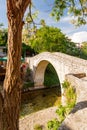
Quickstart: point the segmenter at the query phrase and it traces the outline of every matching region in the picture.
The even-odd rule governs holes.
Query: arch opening
[[[60,83],[59,78],[56,72],[56,71],[52,65],[52,64],[49,63],[46,68],[44,76],[44,85],[47,87],[57,86],[61,84]]]
[[[35,72],[34,83],[35,87],[41,87],[39,88],[44,87],[58,87],[59,92],[61,95],[61,87],[59,77],[57,72],[55,68],[56,67],[52,65],[49,61],[44,60],[42,61],[38,64]]]
[[[60,94],[61,96],[61,90],[59,78],[55,69],[51,63],[48,63],[48,64],[45,71],[44,76],[44,86],[48,87],[46,88],[50,88],[54,87],[58,88],[57,91],[59,96]]]

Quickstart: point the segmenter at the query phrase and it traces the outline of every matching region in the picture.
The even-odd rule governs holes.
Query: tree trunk
[[[20,71],[21,55],[21,43],[22,39],[21,41],[22,31],[22,22],[20,18],[20,16],[18,20],[18,18],[13,20],[11,24],[9,24],[9,28],[8,33],[9,34],[8,41],[8,56],[7,67],[5,80],[4,85],[4,109],[5,117],[5,121],[3,121],[7,124],[4,124],[6,130],[18,130],[19,128],[19,121],[18,123],[19,118],[20,102],[21,97],[20,92],[21,90],[20,85],[21,87]]]
[[[22,21],[24,13],[27,7],[30,2],[30,0],[7,0],[7,8],[8,26],[8,57],[6,69],[6,74],[4,82],[4,107],[3,111],[4,115],[3,121],[4,130],[14,130],[19,130],[19,113],[20,109],[21,95],[21,82],[20,73],[21,55],[22,37],[22,29],[23,23]],[[3,130],[3,129],[0,129],[1,130]]]
[[[3,119],[2,121],[3,117],[3,98],[1,92],[0,95],[0,130],[4,129],[3,128]]]

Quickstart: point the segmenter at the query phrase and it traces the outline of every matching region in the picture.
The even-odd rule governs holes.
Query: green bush
[[[49,130],[58,130],[59,125],[60,127],[60,121],[59,123],[58,118],[57,120],[56,118],[52,120],[47,123],[47,126]]]
[[[42,130],[42,125],[37,124],[34,126],[34,130]]]
[[[64,95],[66,96],[67,102],[67,106],[69,103],[69,107],[71,103],[73,108],[73,105],[74,107],[76,100],[76,96],[75,89],[66,79],[63,84],[62,82],[62,86],[64,89]]]
[[[57,113],[59,117],[59,121],[62,122],[64,119],[66,115],[66,106],[64,106],[60,105],[56,111],[56,113]]]
[[[62,84],[63,89],[64,88],[68,88],[70,85],[70,84],[66,79]]]

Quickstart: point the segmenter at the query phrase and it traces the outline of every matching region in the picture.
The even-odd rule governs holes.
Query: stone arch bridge
[[[60,81],[60,84],[62,84],[65,79],[65,76],[69,74],[76,75],[80,74],[79,73],[84,75],[85,77],[87,74],[87,61],[82,59],[78,58],[72,56],[57,52],[53,53],[48,52],[45,52],[41,53],[33,57],[29,58],[26,59],[29,64],[29,66],[32,71],[32,76],[34,83],[35,87],[43,86],[44,79],[44,75],[46,68],[49,63],[53,64],[52,65],[55,69]]]
[[[48,64],[51,63],[55,69],[61,83],[62,84],[66,77],[67,79],[75,88],[77,97],[76,102],[76,104],[74,108],[66,118],[60,127],[59,130],[87,130],[87,60],[85,60],[71,56],[62,53],[54,52],[56,53],[45,52],[31,58],[27,58],[26,60],[29,64],[30,69],[32,70],[32,74],[33,80],[35,84],[35,88],[36,87],[40,86],[39,87],[43,86],[44,76],[45,70]],[[63,90],[62,92],[62,98],[63,96]],[[62,86],[61,84],[61,88],[62,88]]]

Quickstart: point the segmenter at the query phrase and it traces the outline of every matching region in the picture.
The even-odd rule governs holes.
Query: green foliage
[[[53,27],[45,26],[43,27],[42,27],[36,31],[35,37],[32,37],[30,41],[31,45],[31,46],[35,51],[36,52],[38,53],[46,51],[53,52],[61,52],[73,55],[77,54],[75,53],[77,49],[75,43],[71,42],[70,39],[63,34],[60,29]]]
[[[34,51],[30,46],[25,44],[26,43],[22,43],[22,57],[25,57],[27,54],[27,52],[29,56],[33,56],[31,55],[35,52]]]
[[[28,25],[31,26],[31,24],[32,24],[34,19],[36,19],[39,13],[39,11],[35,11],[35,12],[31,14],[30,10],[25,17],[25,21],[30,24]]]
[[[70,81],[69,83],[66,79],[62,85],[63,89],[64,87],[64,94],[67,100],[67,103],[68,105],[73,107],[75,104],[76,99],[75,88],[71,86],[73,85],[70,84]],[[69,105],[70,104],[72,105]]]
[[[75,105],[76,101],[76,97],[75,90],[74,89],[68,81],[64,81],[64,83],[62,84],[65,89],[65,95],[67,99],[67,102],[66,106],[64,106],[60,105],[56,111],[56,112],[58,115],[58,119],[55,119],[48,122],[47,125],[49,130],[58,130],[58,129],[63,121],[69,113],[71,110]]]
[[[0,23],[0,29],[3,25],[4,27],[3,23]]]
[[[65,96],[67,100],[66,105],[67,106],[64,106],[60,105],[56,111],[57,115],[58,114],[60,122],[62,122],[69,113],[71,110],[75,105],[76,101],[76,97],[75,90],[74,89],[68,81],[64,81],[65,85],[64,83],[65,92]]]
[[[66,93],[66,97],[68,101],[68,103],[71,101],[76,99],[75,90],[70,86],[69,88],[68,86]]]
[[[57,115],[58,113],[60,123],[65,119],[66,113],[66,107],[61,105],[60,105],[56,111]]]
[[[59,125],[60,127],[60,123],[56,118],[50,121],[48,121],[47,126],[49,130],[58,130]]]
[[[87,42],[84,42],[82,45],[81,49],[81,53],[82,55],[80,56],[84,56],[87,57]],[[87,58],[86,57],[86,59],[87,59]]]
[[[23,84],[23,89],[28,89],[26,88],[34,87],[34,83],[30,81],[26,82]]]
[[[62,87],[64,88],[68,88],[69,85],[70,87],[70,83],[66,80],[62,83]]]
[[[7,34],[7,29],[4,29],[0,28],[0,46],[5,46],[7,43],[7,38],[8,32]]]
[[[54,68],[51,64],[48,64],[47,68],[46,68],[44,80],[44,84],[46,87],[50,87],[56,85],[60,84],[59,83],[59,80],[56,72]]]
[[[42,126],[38,124],[37,123],[34,127],[34,130],[42,130]]]
[[[42,26],[46,26],[45,20],[43,19],[41,19],[40,23]]]
[[[58,1],[60,0],[55,0],[52,12],[51,14],[56,20],[60,20],[61,16],[63,16],[66,10],[66,13],[70,15],[70,16],[74,16],[75,17],[72,21],[72,23],[76,25],[77,26],[83,25],[87,23],[86,17],[87,15],[87,1],[85,0],[77,0],[79,1],[73,0],[69,0],[63,1],[65,0]]]

